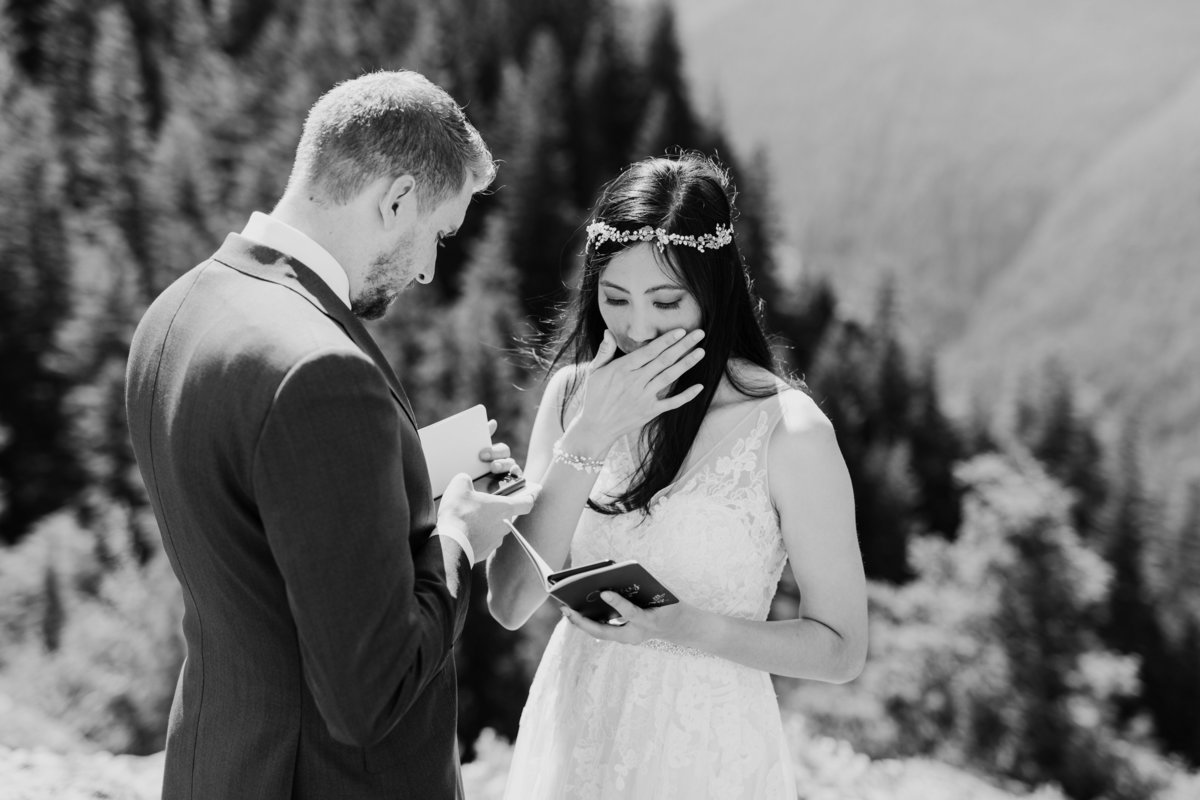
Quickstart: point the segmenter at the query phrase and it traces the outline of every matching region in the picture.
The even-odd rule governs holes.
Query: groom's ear
[[[379,211],[385,230],[389,230],[399,223],[415,218],[418,211],[416,193],[416,179],[411,175],[406,174],[397,177],[389,183],[379,201]]]

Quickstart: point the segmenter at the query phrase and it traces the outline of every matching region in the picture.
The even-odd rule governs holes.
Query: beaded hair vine
[[[620,230],[602,221],[598,221],[587,225],[587,243],[585,251],[593,245],[599,246],[608,241],[621,243],[635,241],[655,241],[661,253],[667,245],[692,247],[701,252],[718,249],[732,242],[732,227],[719,224],[715,227],[714,233],[696,236],[668,233],[663,229],[647,225],[635,230]]]

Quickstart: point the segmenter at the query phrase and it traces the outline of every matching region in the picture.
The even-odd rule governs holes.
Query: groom
[[[452,650],[467,614],[470,568],[498,545],[504,520],[531,510],[532,491],[502,498],[475,492],[465,475],[454,479],[436,515],[413,412],[400,382],[358,318],[379,318],[401,289],[433,279],[438,242],[456,232],[474,195],[495,177],[491,153],[451,97],[417,73],[375,73],[338,85],[318,100],[307,117],[287,189],[271,215],[254,214],[241,234],[230,234],[217,252],[166,289],[148,309],[133,338],[125,395],[133,446],[173,569],[183,589],[187,653],[169,718],[164,798],[320,798],[451,798],[462,795],[455,745],[456,695]],[[501,472],[513,465],[503,444],[480,456]]]

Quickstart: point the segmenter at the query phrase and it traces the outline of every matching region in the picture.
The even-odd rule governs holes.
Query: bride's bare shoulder
[[[779,402],[782,410],[781,419],[782,427],[794,431],[800,431],[815,428],[827,428],[832,431],[832,425],[829,419],[810,394],[800,389],[789,387],[779,393]]]
[[[567,364],[551,374],[546,382],[541,405],[549,405],[557,411],[562,411],[565,407],[574,408],[579,398],[579,381],[583,374],[583,368],[577,364]]]
[[[781,394],[792,389],[792,385],[770,370],[754,363],[738,359],[730,362],[728,372],[733,381],[723,380],[722,384],[713,400],[711,408],[717,408],[755,402],[764,397]]]
[[[780,410],[779,421],[770,437],[771,466],[776,469],[801,470],[814,465],[828,465],[842,460],[834,425],[810,394],[799,389],[789,388],[778,395]]]

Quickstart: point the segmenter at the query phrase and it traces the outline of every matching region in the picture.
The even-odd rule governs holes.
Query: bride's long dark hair
[[[779,392],[778,385],[755,385],[736,373],[731,362],[735,358],[750,362],[791,383],[775,363],[762,323],[762,302],[756,295],[735,237],[729,245],[702,251],[692,247],[667,245],[664,252],[652,248],[660,262],[699,303],[706,357],[678,380],[673,391],[699,383],[704,387],[699,397],[650,421],[641,432],[643,458],[626,491],[607,505],[588,504],[593,510],[609,514],[646,510],[655,494],[670,484],[681,469],[723,375],[740,392],[749,397],[763,397]],[[717,226],[732,226],[735,192],[727,172],[709,157],[689,151],[670,158],[653,158],[634,163],[601,189],[589,222],[601,221],[623,232],[648,226],[683,236],[713,234]],[[580,366],[567,388],[561,411],[564,426],[567,405],[580,386],[584,367],[594,359],[605,330],[598,299],[600,278],[610,260],[618,253],[641,242],[608,242],[585,250],[580,285],[559,320],[559,339],[548,369],[552,372],[561,362]]]

